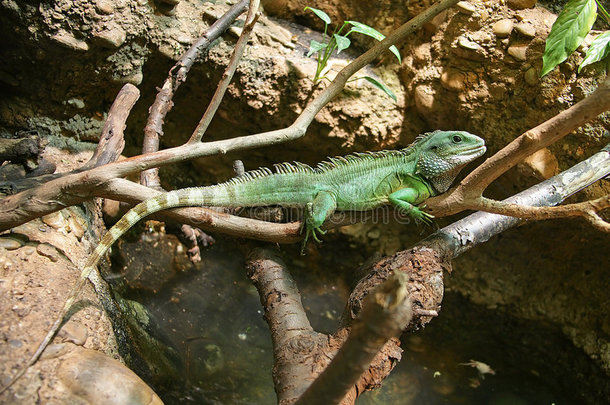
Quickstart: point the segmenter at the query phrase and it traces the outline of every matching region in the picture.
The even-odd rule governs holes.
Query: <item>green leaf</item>
[[[595,40],[591,44],[588,50],[587,50],[585,58],[578,68],[578,73],[584,67],[588,65],[602,60],[607,57],[610,53],[610,31],[608,31],[595,38]]]
[[[384,83],[380,82],[373,78],[369,76],[364,76],[363,78],[371,83],[383,91],[396,102],[397,100],[396,96]]]
[[[313,40],[311,40],[309,50],[306,57],[310,57],[312,54],[317,52],[327,47],[329,45],[326,43],[321,43],[317,41]]]
[[[551,31],[546,41],[545,51],[543,57],[543,67],[541,73],[541,77],[547,74],[568,57],[582,42],[590,30],[597,16],[597,6],[595,0],[570,0],[566,5],[551,28]]]
[[[331,23],[331,20],[329,16],[323,11],[315,8],[309,7],[305,7],[304,10],[308,10],[308,9],[315,13],[324,23],[328,25],[329,24]]]
[[[365,24],[355,21],[345,21],[353,26],[346,35],[347,37],[351,32],[355,32],[363,34],[373,38],[379,41],[381,41],[386,37],[378,31],[371,27]],[[396,46],[392,45],[389,49],[397,58],[400,64],[401,62],[401,57],[399,52]]]
[[[335,39],[337,46],[337,54],[338,54],[343,50],[347,49],[350,46],[351,42],[347,37],[336,34],[332,35]]]

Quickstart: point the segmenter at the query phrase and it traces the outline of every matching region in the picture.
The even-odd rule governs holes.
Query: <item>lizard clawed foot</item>
[[[323,230],[319,227],[315,227],[317,228],[312,228],[312,232],[311,233],[314,240],[318,243],[322,243],[323,242],[318,236],[318,232],[320,235],[324,235],[328,232],[324,230]]]
[[[415,223],[419,226],[423,225],[424,226],[431,226],[435,223],[433,222],[434,216],[431,215],[426,213],[422,213],[426,215],[423,215],[419,217],[414,217],[414,219]]]
[[[324,235],[328,232],[322,229],[321,228],[324,221],[316,220],[316,216],[314,214],[313,203],[306,203],[305,210],[305,218],[303,221],[300,231],[301,235],[305,230],[305,236],[302,244],[301,253],[303,256],[305,253],[305,248],[308,241],[310,237],[318,243],[323,243],[319,236]]]
[[[305,249],[308,241],[310,237],[319,244],[324,242],[319,238],[318,234],[320,235],[324,235],[328,232],[326,230],[322,230],[319,226],[315,227],[310,224],[304,223],[305,224],[301,227],[302,229],[306,228],[305,236],[301,248],[301,255],[305,255]]]
[[[409,214],[414,220],[417,225],[432,226],[433,222],[434,216],[422,210],[426,206],[422,204],[418,207],[413,207]]]

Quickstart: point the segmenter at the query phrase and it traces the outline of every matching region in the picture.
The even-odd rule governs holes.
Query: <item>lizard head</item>
[[[416,144],[420,152],[418,157],[416,171],[430,182],[436,191],[440,193],[447,191],[453,181],[459,172],[465,165],[484,154],[486,150],[484,139],[465,131],[442,131],[438,130],[423,136]]]

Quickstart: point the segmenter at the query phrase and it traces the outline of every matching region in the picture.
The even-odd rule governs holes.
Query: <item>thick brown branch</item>
[[[412,310],[413,316],[408,326],[402,325],[407,330],[417,329],[422,327],[438,314],[444,291],[443,282],[443,270],[451,271],[451,264],[448,256],[444,255],[440,250],[435,250],[423,245],[419,245],[413,248],[382,259],[368,267],[368,275],[362,278],[349,297],[341,322],[342,328],[333,336],[340,338],[348,331],[352,322],[359,317],[364,307],[363,303],[368,295],[394,274],[398,273],[406,275],[408,280],[407,291],[412,303]],[[391,338],[383,347],[382,354],[375,359],[373,364],[361,377],[356,384],[354,390],[350,392],[351,400],[367,390],[377,388],[392,370],[401,357],[400,340]]]
[[[305,381],[312,375],[312,363],[304,358],[311,357],[318,347],[324,344],[326,340],[325,335],[315,332],[311,326],[304,310],[296,284],[288,272],[284,263],[275,253],[268,249],[257,249],[251,251],[247,260],[247,268],[248,274],[258,290],[272,337],[274,352],[274,363],[273,376],[279,403],[288,402],[300,396],[305,388]]]
[[[140,94],[139,90],[133,84],[125,84],[119,92],[112,105],[109,111],[108,116],[101,134],[99,143],[93,155],[88,162],[78,170],[83,171],[94,167],[98,167],[115,161],[120,155],[124,147],[124,131],[127,119]]]
[[[329,336],[313,331],[307,319],[295,284],[282,261],[277,256],[275,252],[268,249],[254,249],[248,256],[246,267],[250,276],[258,289],[265,312],[265,317],[271,330],[274,346],[274,380],[280,405],[291,404],[299,398],[311,383],[327,366],[348,337],[350,327],[342,327],[336,334]],[[392,369],[400,357],[399,339],[391,339],[390,343],[386,344],[360,380],[355,385],[353,380],[349,385],[350,393],[344,404],[352,403],[358,394],[379,385]],[[396,304],[397,300],[382,300],[382,302]],[[408,322],[404,321],[399,328]]]
[[[398,336],[410,321],[412,316],[411,305],[407,287],[408,277],[405,273],[394,273],[388,280],[376,288],[367,298],[361,316],[353,325],[347,339],[328,366],[309,387],[296,403],[301,405],[310,404],[340,404],[348,393],[353,390],[352,397],[357,397],[355,385],[362,374],[368,369],[370,364],[389,339]],[[354,403],[351,399],[345,402]]]

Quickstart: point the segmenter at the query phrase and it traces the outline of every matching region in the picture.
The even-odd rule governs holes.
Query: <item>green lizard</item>
[[[435,131],[418,137],[415,142],[405,149],[362,153],[333,158],[319,164],[314,168],[302,163],[283,163],[275,165],[275,173],[266,168],[251,171],[224,183],[207,187],[196,187],[172,191],[139,203],[125,214],[104,236],[85,264],[79,279],[73,288],[56,320],[35,352],[26,364],[0,392],[4,392],[34,364],[58,331],[69,310],[93,269],[117,239],[141,219],[160,210],[184,206],[246,207],[274,205],[304,208],[304,218],[305,244],[309,237],[319,241],[318,235],[325,232],[321,228],[326,219],[336,211],[363,211],[372,209],[389,203],[401,209],[417,221],[429,222],[432,217],[416,206],[430,197],[445,192],[465,165],[483,154],[487,150],[482,139],[465,131]]]

